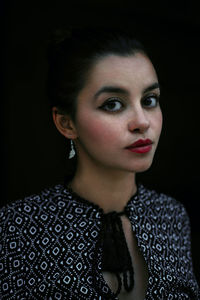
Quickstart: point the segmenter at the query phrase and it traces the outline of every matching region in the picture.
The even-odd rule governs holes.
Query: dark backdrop
[[[127,26],[133,29],[136,37],[144,43],[156,67],[161,82],[161,102],[164,118],[164,128],[152,169],[138,176],[146,185],[173,196],[184,204],[190,216],[192,231],[192,247],[194,264],[196,275],[200,279],[200,257],[199,184],[200,186],[199,163],[200,145],[199,141],[200,99],[199,95],[200,41],[200,24],[198,4],[181,2],[181,4],[161,1],[155,5],[151,2],[138,4],[134,2],[110,0],[90,1],[74,1],[74,4],[56,2],[52,4],[43,2],[14,1],[1,2],[1,15],[4,25],[1,40],[2,41],[4,72],[1,84],[4,83],[4,93],[1,102],[1,129],[2,137],[1,156],[2,190],[1,205],[16,199],[38,192],[43,188],[49,186],[62,180],[66,167],[66,157],[65,140],[56,130],[52,122],[47,100],[45,86],[47,70],[47,63],[45,55],[47,34],[51,28],[70,25],[93,25]]]

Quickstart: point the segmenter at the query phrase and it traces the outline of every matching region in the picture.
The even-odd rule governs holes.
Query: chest
[[[121,217],[124,233],[131,258],[134,271],[134,287],[132,291],[131,292],[127,292],[124,288],[122,288],[120,294],[118,295],[118,299],[123,300],[127,300],[131,299],[138,300],[143,300],[145,297],[147,287],[148,279],[148,270],[144,259],[138,247],[136,238],[131,226],[130,221],[124,216]],[[103,272],[103,275],[104,279],[107,283],[111,290],[114,292],[116,291],[118,286],[118,282],[115,274],[108,272]],[[122,282],[123,282],[123,279],[122,274],[120,274]]]

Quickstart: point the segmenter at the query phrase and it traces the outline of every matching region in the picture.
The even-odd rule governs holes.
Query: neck
[[[91,172],[88,168],[78,168],[76,173],[70,185],[73,190],[82,197],[96,204],[103,209],[105,213],[113,211],[121,212],[124,208],[131,197],[131,196],[135,194],[137,189],[135,181],[135,173],[128,172],[122,171],[100,170]]]

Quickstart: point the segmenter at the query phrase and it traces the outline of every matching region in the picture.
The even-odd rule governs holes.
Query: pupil
[[[108,107],[111,109],[115,108],[115,103],[114,102],[110,102],[109,104],[108,102]]]
[[[147,98],[145,101],[146,106],[147,105],[151,105],[152,103],[152,102],[151,98]]]

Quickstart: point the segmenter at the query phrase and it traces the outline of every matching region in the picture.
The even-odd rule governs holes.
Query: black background
[[[164,117],[164,125],[160,142],[153,165],[149,171],[139,175],[139,179],[148,186],[173,196],[184,204],[190,216],[192,232],[192,251],[196,275],[200,280],[200,231],[199,194],[200,178],[199,171],[200,137],[199,133],[200,109],[199,85],[200,71],[200,23],[198,3],[171,2],[163,1],[158,2],[110,1],[87,1],[60,2],[14,1],[1,2],[1,14],[2,26],[1,45],[4,70],[1,82],[2,87],[1,110],[1,174],[2,193],[1,205],[19,198],[38,192],[42,189],[62,180],[66,166],[66,157],[65,140],[57,131],[52,121],[48,105],[45,88],[47,69],[47,61],[45,55],[47,34],[51,29],[70,25],[81,26],[90,25],[131,27],[137,38],[144,43],[157,70],[161,85],[161,105]]]

